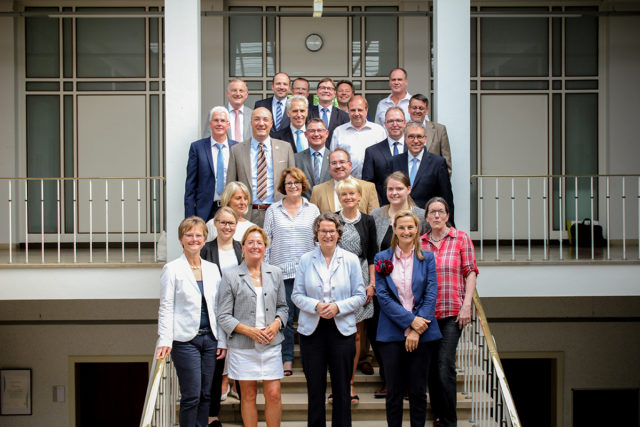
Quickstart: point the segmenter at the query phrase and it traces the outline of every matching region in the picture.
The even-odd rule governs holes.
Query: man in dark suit
[[[426,135],[422,123],[410,121],[405,128],[405,142],[407,146],[407,151],[392,158],[391,163],[391,171],[402,171],[410,177],[411,187],[410,195],[415,202],[417,206],[424,209],[427,201],[433,197],[438,196],[443,197],[450,206],[450,221],[453,225],[454,212],[452,191],[446,162],[444,158],[433,154],[425,150]]]
[[[398,107],[390,107],[385,114],[385,127],[387,131],[388,137],[384,140],[366,149],[364,158],[362,174],[362,179],[366,181],[372,182],[376,185],[379,201],[381,206],[388,204],[384,183],[387,177],[391,172],[389,169],[389,163],[392,156],[405,152],[404,133],[406,122],[403,110]]]
[[[308,99],[301,95],[294,95],[286,100],[286,113],[290,120],[290,125],[275,133],[274,138],[290,143],[295,154],[309,148],[305,134],[305,125],[307,120],[308,110]]]
[[[306,127],[306,137],[309,144],[309,148],[295,154],[295,165],[304,172],[309,182],[309,190],[302,195],[310,201],[313,187],[331,179],[331,175],[329,171],[329,156],[331,152],[325,145],[328,134],[324,122],[319,118],[314,118],[309,120]]]
[[[232,146],[227,174],[227,182],[239,181],[245,184],[251,192],[251,203],[245,217],[262,228],[264,221],[265,210],[272,204],[282,199],[283,195],[276,189],[282,173],[286,168],[295,166],[294,154],[289,143],[268,136],[273,122],[269,109],[259,107],[254,110],[251,118],[252,132],[252,137],[244,142],[233,147]]]
[[[273,78],[271,87],[273,92],[273,96],[260,100],[255,103],[254,109],[261,107],[267,108],[271,112],[273,120],[270,136],[274,137],[276,132],[289,126],[289,119],[286,114],[286,100],[290,90],[290,81],[289,76],[285,73],[277,73]]]
[[[226,183],[226,175],[228,167],[230,154],[230,147],[238,143],[227,138],[226,133],[230,126],[228,111],[223,106],[215,106],[209,113],[209,125],[212,136],[193,142],[189,150],[184,198],[185,208],[185,217],[196,215],[207,221],[213,217],[219,206],[220,197]]]
[[[452,173],[452,166],[450,146],[446,126],[429,120],[429,102],[427,97],[421,94],[416,94],[411,97],[409,107],[410,120],[423,123],[427,140],[426,144],[427,150],[431,153],[444,157],[447,163],[449,175]]]
[[[334,81],[330,78],[324,78],[318,83],[317,90],[317,94],[319,102],[318,106],[313,106],[309,112],[309,118],[322,118],[328,131],[328,136],[326,146],[329,148],[334,129],[339,126],[350,121],[348,113],[333,106],[333,100],[336,95]]]

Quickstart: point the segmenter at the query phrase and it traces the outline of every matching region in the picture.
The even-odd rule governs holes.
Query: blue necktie
[[[297,152],[300,152],[304,150],[303,146],[302,145],[301,137],[300,136],[302,132],[303,131],[299,129],[295,131],[296,135],[296,148]]]
[[[413,187],[414,182],[417,172],[418,167],[417,166],[418,160],[417,158],[413,158],[412,161],[413,164],[412,165],[410,173],[410,183]]]
[[[216,191],[220,196],[224,189],[225,184],[224,163],[224,159],[222,150],[225,145],[217,143],[216,146],[218,149],[217,161],[216,166]]]
[[[320,179],[320,165],[321,159],[320,161],[321,154],[317,151],[313,153],[314,161],[314,171],[316,184],[319,183]]]
[[[328,109],[324,107],[322,109],[322,119],[324,122],[327,129],[329,128],[329,122],[327,114],[328,113]]]
[[[282,118],[282,103],[279,101],[277,101],[276,104],[276,120],[275,124],[276,126],[276,130],[279,130]]]
[[[395,156],[399,154],[398,148],[399,142],[397,141],[393,143],[393,155]]]

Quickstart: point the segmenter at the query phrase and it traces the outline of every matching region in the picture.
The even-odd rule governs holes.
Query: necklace
[[[200,270],[201,268],[201,266],[190,265],[191,269],[194,270]]]
[[[436,243],[441,242],[448,233],[448,227],[443,234],[439,239],[436,239],[433,235],[433,231],[430,235],[429,240],[434,243]]]

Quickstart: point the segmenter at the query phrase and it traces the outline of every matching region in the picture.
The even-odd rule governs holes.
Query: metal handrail
[[[152,374],[148,384],[142,416],[140,424],[140,427],[150,427],[153,414],[154,416],[155,405],[159,392],[161,383],[167,364],[164,359],[156,359],[154,356],[151,370]]]
[[[506,406],[508,416],[512,426],[521,426],[519,418],[501,362],[497,348],[495,344],[493,336],[487,320],[486,315],[479,296],[476,289],[474,290],[473,301],[477,318],[483,332],[490,357],[490,362],[494,371],[499,384],[499,389],[501,392],[501,399],[504,406]]]

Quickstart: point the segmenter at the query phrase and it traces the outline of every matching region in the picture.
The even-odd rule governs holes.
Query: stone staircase
[[[355,379],[355,389],[360,398],[359,404],[352,404],[352,418],[354,426],[373,427],[386,426],[385,399],[375,399],[372,393],[381,386],[377,366],[373,375],[364,375],[357,369]],[[287,427],[300,426],[306,426],[307,414],[307,404],[306,383],[299,356],[299,350],[296,344],[293,376],[286,377],[281,381],[282,401],[282,425]],[[220,418],[224,426],[242,426],[239,401],[229,396],[226,401],[222,402]],[[462,393],[464,377],[460,372],[457,377],[458,391],[458,426],[472,426],[471,420],[471,401]],[[264,399],[259,389],[257,404],[259,415],[259,420],[264,420]],[[409,402],[405,400],[404,405],[405,411],[403,424],[409,425]],[[331,418],[331,404],[327,403],[327,419],[329,424]],[[433,417],[429,409],[427,426],[431,426]],[[330,393],[330,379],[328,378],[327,394]],[[264,422],[260,422],[258,426],[265,426]]]

